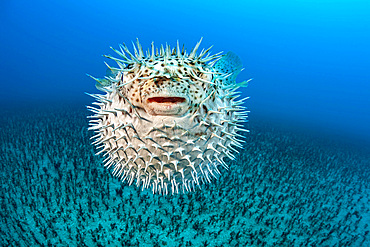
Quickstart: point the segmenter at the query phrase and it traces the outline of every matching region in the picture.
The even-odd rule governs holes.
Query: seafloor
[[[255,120],[247,124],[251,132],[247,135],[245,147],[236,161],[229,161],[230,169],[211,185],[203,185],[201,190],[190,194],[170,196],[152,195],[150,191],[141,191],[135,187],[128,187],[123,184],[101,165],[102,157],[94,157],[94,149],[89,143],[89,138],[92,134],[87,131],[86,108],[69,106],[56,107],[44,106],[17,108],[4,107],[0,111],[0,135],[1,197],[0,246],[7,246],[305,246],[370,246],[370,181],[370,153],[352,144],[318,136],[271,127],[272,123]]]

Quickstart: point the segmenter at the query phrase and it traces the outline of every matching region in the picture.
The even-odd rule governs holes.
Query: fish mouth
[[[163,103],[168,104],[176,104],[186,102],[186,99],[183,97],[150,97],[152,98],[148,98],[148,102],[151,103],[159,103],[159,104]]]
[[[147,98],[146,103],[144,107],[147,112],[152,115],[165,115],[178,116],[182,115],[189,110],[189,101],[186,97],[170,96],[154,96],[156,97],[151,97]]]

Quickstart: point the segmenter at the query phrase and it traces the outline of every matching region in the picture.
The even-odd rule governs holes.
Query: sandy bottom
[[[370,246],[370,153],[348,144],[339,144],[331,139],[315,138],[302,134],[283,131],[255,121],[247,126],[253,131],[247,135],[245,147],[237,157],[237,161],[229,161],[230,171],[223,170],[223,175],[211,184],[203,185],[201,190],[190,194],[170,196],[152,195],[151,191],[142,191],[136,187],[123,184],[101,165],[102,157],[94,156],[94,150],[89,141],[91,134],[86,129],[88,112],[84,109],[45,109],[29,109],[13,111],[2,110],[0,117],[0,195],[0,246],[210,246]]]

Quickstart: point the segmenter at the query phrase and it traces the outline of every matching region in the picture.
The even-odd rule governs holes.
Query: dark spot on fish
[[[208,113],[208,108],[204,105],[202,105],[203,109],[205,112],[206,113]]]

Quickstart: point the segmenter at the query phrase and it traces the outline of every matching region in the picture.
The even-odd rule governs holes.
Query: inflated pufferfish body
[[[196,54],[201,40],[189,54],[177,44],[176,48],[172,49],[167,45],[158,50],[152,45],[145,55],[138,41],[133,55],[123,43],[120,51],[113,49],[121,58],[107,57],[117,62],[119,68],[108,67],[109,74],[103,79],[92,78],[97,81],[97,88],[106,95],[92,94],[99,101],[94,103],[99,108],[87,107],[96,114],[91,117],[89,129],[96,132],[94,144],[101,150],[96,155],[103,153],[106,157],[104,161],[106,167],[112,167],[112,172],[130,185],[134,183],[143,188],[151,188],[154,193],[169,194],[192,191],[202,183],[208,183],[220,174],[219,166],[229,169],[223,158],[235,159],[236,147],[242,148],[239,131],[248,131],[242,128],[247,116],[247,112],[242,105],[244,100],[235,100],[239,96],[235,89],[247,83],[236,84],[235,79],[242,68],[240,59],[233,53],[210,55],[208,49]]]

